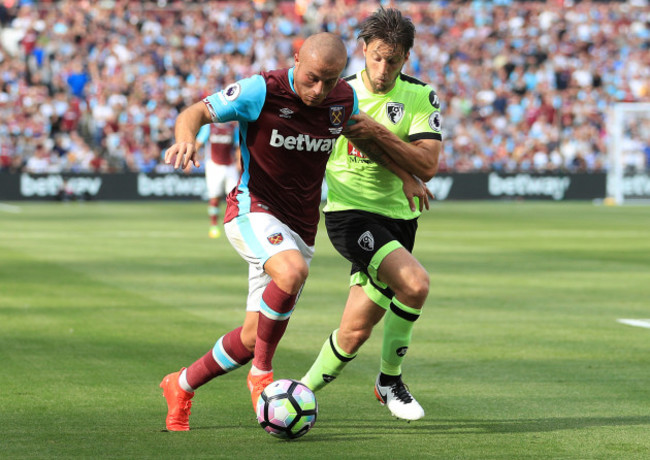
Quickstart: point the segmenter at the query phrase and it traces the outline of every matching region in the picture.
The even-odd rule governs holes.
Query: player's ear
[[[405,56],[404,62],[408,61],[408,60],[410,56],[410,50],[408,51],[407,52]]]

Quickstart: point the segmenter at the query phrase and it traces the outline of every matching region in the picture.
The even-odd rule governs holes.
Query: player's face
[[[386,44],[383,41],[376,39],[367,44],[364,42],[363,49],[365,60],[365,67],[364,82],[367,88],[376,94],[384,94],[390,91],[394,87],[396,79],[409,56],[408,51],[406,55],[401,47],[393,47]]]
[[[294,81],[294,87],[296,92],[304,103],[309,106],[319,106],[336,85],[343,69],[338,66],[325,64],[313,59],[309,56],[299,61],[297,54],[295,58]]]

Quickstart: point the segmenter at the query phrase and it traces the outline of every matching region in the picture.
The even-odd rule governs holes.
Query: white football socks
[[[186,375],[187,371],[188,370],[184,369],[179,376],[179,380],[178,381],[181,388],[186,391],[192,394],[195,390],[189,385]]]

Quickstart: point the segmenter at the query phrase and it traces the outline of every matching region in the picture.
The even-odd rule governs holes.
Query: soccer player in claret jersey
[[[375,396],[397,417],[408,420],[416,420],[424,416],[424,411],[402,381],[402,363],[411,340],[412,331],[429,291],[429,274],[412,254],[417,226],[417,219],[424,206],[428,207],[428,196],[416,203],[409,196],[407,189],[412,174],[426,183],[437,171],[439,154],[441,149],[441,122],[438,97],[430,86],[400,72],[413,45],[415,30],[413,24],[397,10],[381,8],[362,23],[359,36],[363,41],[365,69],[345,79],[356,89],[363,115],[351,117],[356,123],[346,128],[338,141],[327,167],[328,194],[325,217],[328,234],[335,248],[352,263],[349,295],[339,326],[325,342],[318,357],[301,381],[315,391],[336,378],[370,335],[374,326],[383,318],[384,326],[380,371],[375,383]],[[381,139],[382,150],[366,149],[362,143],[365,138]]]
[[[221,234],[219,227],[219,207],[222,196],[226,196],[237,184],[239,173],[237,166],[239,159],[239,151],[237,139],[237,126],[235,122],[215,123],[203,125],[199,131],[196,139],[197,149],[201,149],[204,145],[205,173],[206,185],[208,197],[208,214],[210,219],[209,238],[218,238]]]
[[[191,162],[198,166],[195,137],[200,127],[208,123],[239,122],[242,171],[238,184],[228,195],[224,229],[229,241],[249,265],[249,288],[244,325],[223,335],[207,353],[188,367],[165,376],[160,385],[168,406],[166,425],[169,431],[188,431],[190,409],[195,390],[213,378],[236,369],[254,359],[247,379],[254,407],[263,388],[273,381],[272,359],[308,274],[320,212],[321,187],[326,164],[335,142],[351,115],[358,113],[356,94],[350,85],[339,78],[347,60],[346,49],[340,37],[327,33],[320,33],[307,38],[296,55],[294,68],[266,72],[238,81],[186,109],[178,116],[175,127],[175,143],[165,152],[165,161],[179,168],[186,168]]]

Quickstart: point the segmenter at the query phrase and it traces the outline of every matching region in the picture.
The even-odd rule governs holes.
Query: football
[[[258,422],[269,434],[279,438],[290,439],[299,438],[308,432],[314,425],[317,417],[318,407],[314,393],[307,387],[299,381],[288,379],[281,379],[273,382],[266,387],[259,397],[256,410]]]

